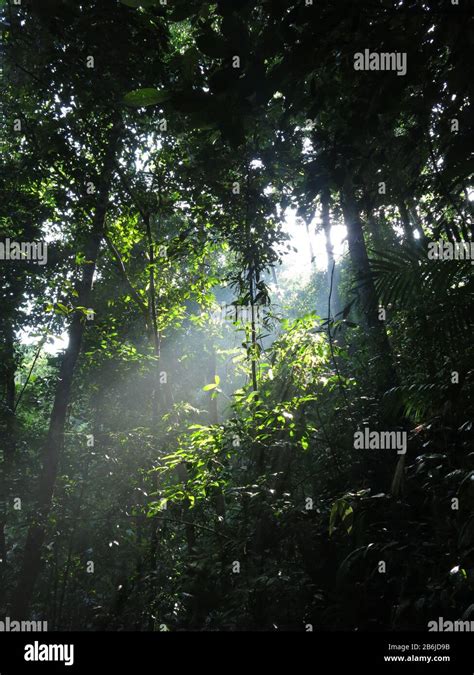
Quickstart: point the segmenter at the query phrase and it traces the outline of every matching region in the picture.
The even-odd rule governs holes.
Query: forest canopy
[[[474,620],[474,513],[473,226],[474,182],[472,101],[474,28],[467,2],[446,0],[371,0],[367,2],[292,0],[5,0],[1,2],[0,329],[0,619],[47,621],[49,630],[225,631],[426,629],[437,618]]]

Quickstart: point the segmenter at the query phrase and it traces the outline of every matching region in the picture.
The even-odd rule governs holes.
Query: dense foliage
[[[472,96],[474,31],[467,5],[437,0],[373,0],[363,3],[286,0],[83,0],[9,0],[2,4],[1,241],[47,242],[48,262],[0,259],[1,492],[0,497],[0,609],[2,616],[46,619],[53,630],[272,630],[422,628],[435,618],[474,618],[474,470],[473,267],[470,259],[435,260],[429,253],[434,243],[470,245],[473,240]],[[296,215],[294,229],[316,229],[326,235],[327,272],[313,263],[311,279],[298,284],[284,260],[294,246],[285,220]],[[406,54],[406,73],[355,70],[354,54],[367,49]],[[355,434],[363,429],[407,433],[408,450],[357,448]],[[344,256],[337,258],[330,237],[334,225],[347,227]]]

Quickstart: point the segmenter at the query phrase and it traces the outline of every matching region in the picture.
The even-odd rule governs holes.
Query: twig
[[[115,162],[117,172],[119,176],[121,182],[123,186],[128,193],[134,203],[142,218],[146,222],[149,216],[148,212],[141,206],[140,201],[137,197],[133,189],[127,179],[119,163]]]
[[[132,296],[139,307],[144,317],[147,330],[149,329],[148,309],[146,305],[142,300],[131,282],[129,278],[124,264],[119,252],[112,241],[109,235],[105,232],[104,238],[108,247],[115,259],[119,270],[129,289]]]
[[[215,530],[209,527],[192,522],[186,521],[180,519],[172,518],[168,516],[158,516],[154,515],[153,518],[175,522],[179,524],[189,525],[195,527],[199,529],[208,531],[217,536],[226,538],[230,541],[234,541],[233,538],[220,532],[217,534]],[[133,515],[128,517],[134,517]]]
[[[335,356],[334,351],[331,332],[331,301],[333,286],[333,281],[335,266],[335,261],[334,259],[331,273],[331,277],[329,294],[328,299],[328,338],[331,354],[332,359],[338,379],[338,382],[342,392],[347,407],[350,408],[349,403],[337,363]]]

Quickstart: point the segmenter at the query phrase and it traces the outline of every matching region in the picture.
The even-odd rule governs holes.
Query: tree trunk
[[[424,231],[421,220],[418,214],[417,209],[412,198],[408,198],[406,201],[408,213],[416,229],[419,231],[420,237],[419,242],[426,246],[428,242],[428,239]]]
[[[405,238],[409,242],[414,242],[415,240],[414,232],[407,207],[403,199],[399,199],[398,208],[400,215]]]
[[[307,234],[308,240],[308,245],[310,256],[310,264],[312,268],[316,271],[316,257],[313,249],[308,222],[305,220],[303,220]]]
[[[374,284],[371,276],[370,265],[364,238],[363,228],[351,178],[346,178],[341,196],[343,214],[348,234],[349,250],[353,271],[358,287],[358,292],[361,303],[363,323],[367,332],[371,335],[375,352],[379,357],[381,369],[380,385],[381,389],[396,385],[397,377],[393,365],[391,348],[382,322],[379,318],[378,302]]]
[[[321,193],[322,213],[322,220],[326,243],[326,249],[328,261],[327,273],[328,279],[328,290],[332,288],[330,308],[333,317],[341,310],[338,288],[338,271],[335,264],[334,249],[331,239],[331,227],[330,214],[331,198],[329,190],[325,190]]]
[[[8,506],[10,495],[10,476],[16,447],[15,432],[15,372],[16,368],[15,361],[14,336],[13,325],[8,323],[8,317],[3,327],[4,343],[2,351],[3,363],[3,377],[5,400],[3,448],[2,464],[0,478],[0,611],[0,615],[4,615],[6,596],[5,576],[7,548],[6,535],[6,525]]]
[[[84,329],[83,315],[76,310],[68,332],[69,343],[62,360],[48,433],[43,455],[43,464],[39,482],[36,515],[28,530],[20,576],[12,599],[12,616],[19,620],[27,618],[36,582],[40,573],[42,548],[45,537],[48,517],[50,512],[59,463],[64,443],[64,431],[75,366],[80,352]],[[97,204],[85,253],[87,262],[83,268],[82,277],[78,285],[77,306],[89,307],[94,273],[101,243],[104,235],[105,218],[107,210],[114,162],[119,141],[121,124],[116,123],[109,142],[97,194]]]
[[[161,338],[158,327],[158,322],[155,281],[155,263],[154,244],[151,226],[151,216],[146,213],[145,223],[149,260],[149,301],[150,321],[152,329],[153,343],[153,351],[156,360],[154,364],[154,382],[152,396],[152,422],[155,429],[158,423],[158,419],[160,387],[160,370],[161,342]]]
[[[206,379],[206,384],[214,382],[217,374],[217,365],[216,352],[212,343],[212,341],[209,341],[208,350],[209,358],[208,373]],[[209,399],[208,408],[209,422],[211,425],[215,425],[219,424],[217,398],[213,389],[208,393]]]

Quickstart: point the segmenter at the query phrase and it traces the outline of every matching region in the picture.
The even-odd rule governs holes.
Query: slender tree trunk
[[[6,330],[6,350],[5,373],[6,397],[6,439],[4,455],[4,459],[7,469],[10,470],[14,458],[16,446],[15,431],[16,422],[15,407],[15,395],[16,391],[15,384],[15,373],[16,369],[15,360],[14,341],[13,326],[8,326]]]
[[[6,598],[5,572],[7,563],[6,558],[7,553],[6,528],[8,505],[10,494],[10,476],[16,447],[15,428],[16,424],[15,407],[15,373],[16,367],[15,363],[14,332],[12,324],[8,324],[7,318],[3,327],[4,341],[2,353],[4,362],[3,371],[4,391],[5,399],[3,453],[0,477],[0,606],[0,615],[4,614]]]
[[[415,239],[414,232],[407,207],[403,199],[399,199],[398,208],[400,215],[405,238],[408,242],[412,242],[416,241]]]
[[[307,234],[308,240],[308,244],[310,256],[310,262],[312,268],[313,266],[316,271],[316,257],[313,248],[311,240],[309,226],[308,222],[304,219],[304,223]]]
[[[274,266],[272,266],[271,269],[271,273],[273,282],[277,291],[278,292],[280,288],[278,280]]]
[[[73,556],[73,551],[78,524],[85,491],[88,479],[90,456],[87,456],[84,470],[82,478],[82,482],[77,502],[73,509],[72,516],[71,531],[68,544],[66,563],[64,571],[64,576],[62,585],[57,613],[57,625],[61,629],[63,610],[67,593],[71,567]]]
[[[208,373],[206,379],[206,384],[214,382],[217,372],[217,366],[216,353],[213,345],[210,341],[209,346],[209,360]],[[218,414],[217,397],[212,395],[216,393],[212,389],[209,393],[209,402],[208,406],[209,420],[210,424],[215,425],[219,424]]]
[[[48,517],[50,512],[59,463],[64,443],[64,431],[75,366],[80,352],[84,329],[83,315],[76,310],[69,329],[69,343],[62,360],[44,453],[42,470],[39,479],[37,506],[34,520],[29,527],[19,579],[12,599],[12,615],[19,620],[27,618],[37,580],[40,572],[42,547],[45,537]],[[89,307],[93,278],[100,247],[104,234],[105,217],[107,211],[114,161],[117,150],[121,125],[116,123],[112,132],[97,193],[97,205],[93,219],[92,228],[86,247],[86,261],[78,287],[78,306]]]
[[[370,265],[364,238],[362,223],[352,184],[349,180],[346,180],[342,195],[342,207],[348,235],[349,251],[354,275],[358,283],[365,282],[359,286],[359,294],[363,310],[363,317],[366,327],[374,328],[380,325],[378,317],[378,304],[375,289],[370,274]]]
[[[208,371],[208,375],[206,379],[206,383],[214,382],[217,374],[217,363],[216,352],[211,339],[208,344],[209,362]],[[209,405],[208,409],[209,421],[210,425],[215,425],[219,424],[219,417],[218,412],[217,397],[213,396],[214,392],[211,390],[209,393]],[[221,488],[216,488],[214,499],[214,503],[217,515],[225,519],[226,511],[226,505],[224,496],[222,492]],[[222,521],[217,520],[216,531],[218,531]]]
[[[397,382],[397,377],[393,365],[391,348],[382,322],[379,318],[378,301],[370,269],[370,265],[364,238],[363,227],[351,178],[346,178],[342,192],[342,207],[348,234],[349,250],[354,276],[359,287],[358,292],[362,307],[363,322],[367,331],[371,334],[375,353],[379,356],[381,367],[381,374],[380,383],[382,390],[388,386],[394,386]]]
[[[249,271],[249,294],[251,309],[251,328],[250,326],[251,344],[250,352],[251,360],[251,369],[252,387],[254,392],[258,392],[257,365],[257,328],[255,311],[256,283],[255,272],[252,264]]]
[[[424,231],[421,220],[418,214],[416,206],[412,198],[410,196],[406,201],[408,213],[415,227],[418,231],[420,235],[420,240],[419,240],[422,244],[427,245],[428,239]]]
[[[338,271],[335,265],[334,248],[331,239],[331,225],[330,216],[331,198],[329,190],[325,189],[321,194],[322,212],[322,220],[325,237],[328,262],[327,272],[328,284],[328,289],[330,289],[332,283],[331,306],[331,316],[335,315],[341,310],[338,286]]]
[[[145,224],[147,240],[149,260],[149,299],[150,321],[152,329],[153,345],[153,349],[156,360],[154,367],[154,386],[152,394],[152,420],[155,428],[158,421],[158,416],[160,384],[160,371],[159,373],[161,350],[161,338],[158,326],[157,304],[156,299],[155,276],[155,259],[154,244],[151,226],[151,216],[147,214],[145,220]]]

